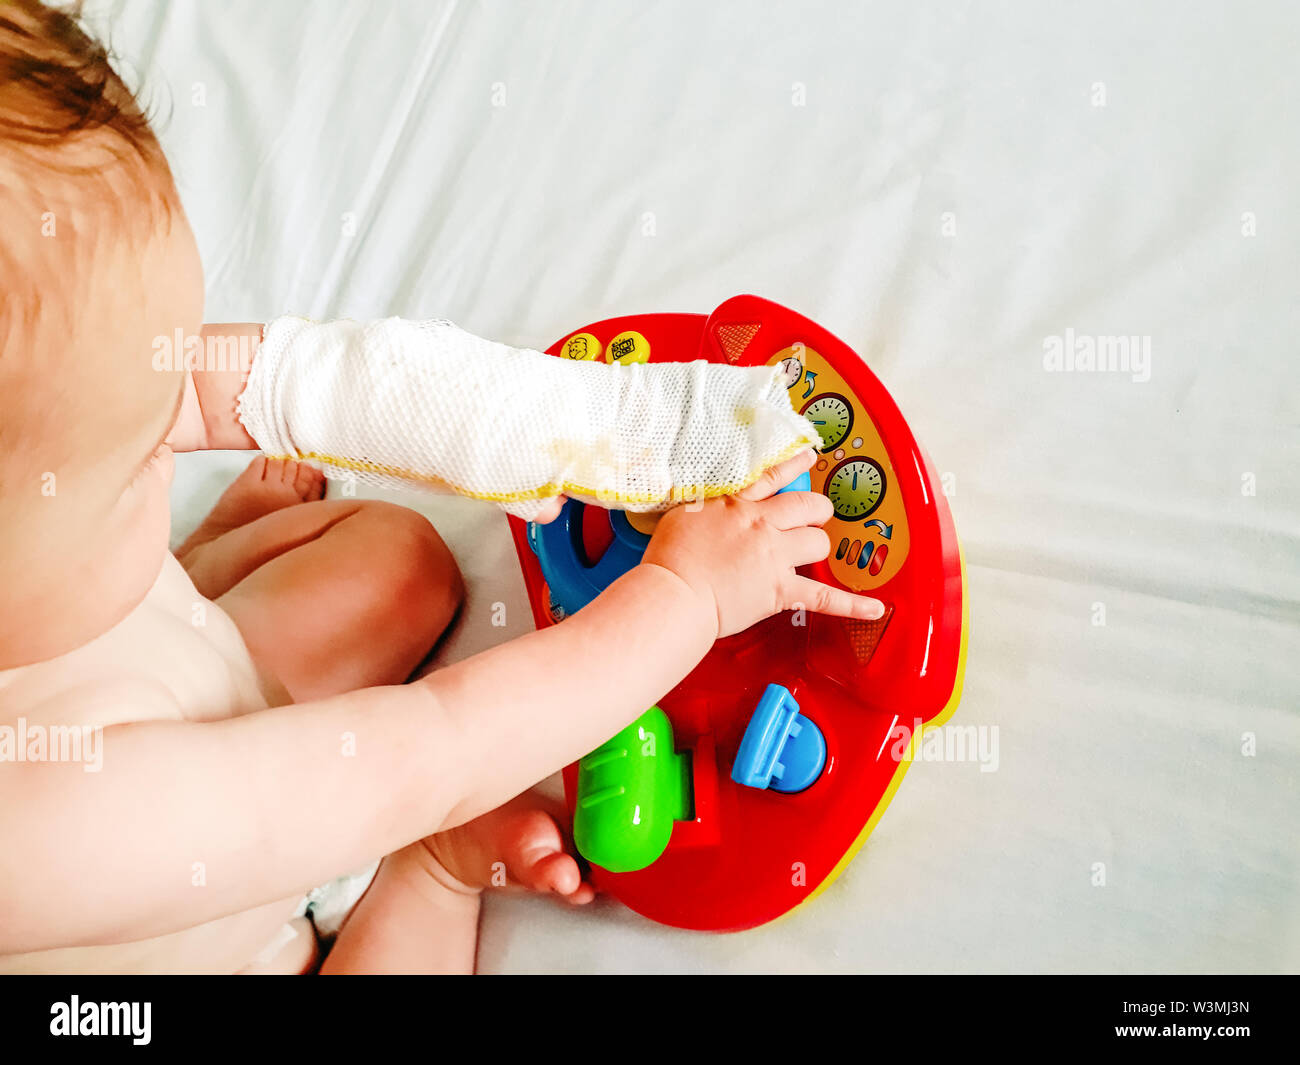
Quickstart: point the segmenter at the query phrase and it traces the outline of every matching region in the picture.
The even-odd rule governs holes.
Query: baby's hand
[[[870,620],[883,616],[882,602],[797,575],[795,567],[826,559],[831,541],[821,527],[834,513],[828,498],[816,492],[775,493],[812,465],[815,456],[809,450],[766,471],[759,480],[735,496],[707,501],[702,506],[684,505],[664,514],[643,557],[643,562],[669,570],[710,601],[716,612],[718,638],[736,633],[781,610],[802,608],[820,613]]]

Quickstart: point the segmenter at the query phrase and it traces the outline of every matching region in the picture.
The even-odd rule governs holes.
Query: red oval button
[[[868,567],[868,573],[873,576],[878,575],[883,567],[888,554],[888,544],[880,544],[876,549],[872,557]]]

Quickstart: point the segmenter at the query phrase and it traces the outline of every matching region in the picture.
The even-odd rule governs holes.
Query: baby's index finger
[[[762,511],[764,519],[777,528],[784,531],[809,526],[823,526],[835,512],[833,506],[827,497],[819,492],[805,491],[779,493],[764,500]]]
[[[800,603],[807,609],[815,613],[869,621],[883,617],[885,610],[883,602],[870,596],[851,592],[802,576],[794,576],[788,587],[788,603]]]
[[[775,494],[812,466],[815,460],[815,453],[810,447],[797,452],[793,457],[767,469],[751,484],[737,493],[737,498],[753,501],[763,500]]]

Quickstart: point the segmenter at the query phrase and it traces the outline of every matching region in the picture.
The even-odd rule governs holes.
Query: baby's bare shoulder
[[[153,591],[129,616],[92,641],[58,657],[0,673],[0,723],[14,724],[21,718],[46,725],[106,727],[129,722],[166,719],[197,721],[219,720],[267,707],[262,680],[234,623],[218,604],[201,598],[174,561]]]

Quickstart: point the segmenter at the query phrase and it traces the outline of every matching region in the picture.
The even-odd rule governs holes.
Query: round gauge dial
[[[801,412],[815,427],[821,439],[823,451],[829,451],[839,446],[847,438],[853,422],[853,412],[849,401],[844,397],[836,393],[825,393],[815,397],[806,404]]]
[[[792,388],[801,380],[804,370],[803,364],[799,358],[793,356],[783,359],[779,364],[782,381],[787,389]]]
[[[867,517],[879,506],[886,489],[886,479],[882,467],[872,459],[861,457],[853,457],[845,460],[832,470],[828,476],[825,487],[825,493],[833,505],[835,516],[845,521],[855,521]]]

